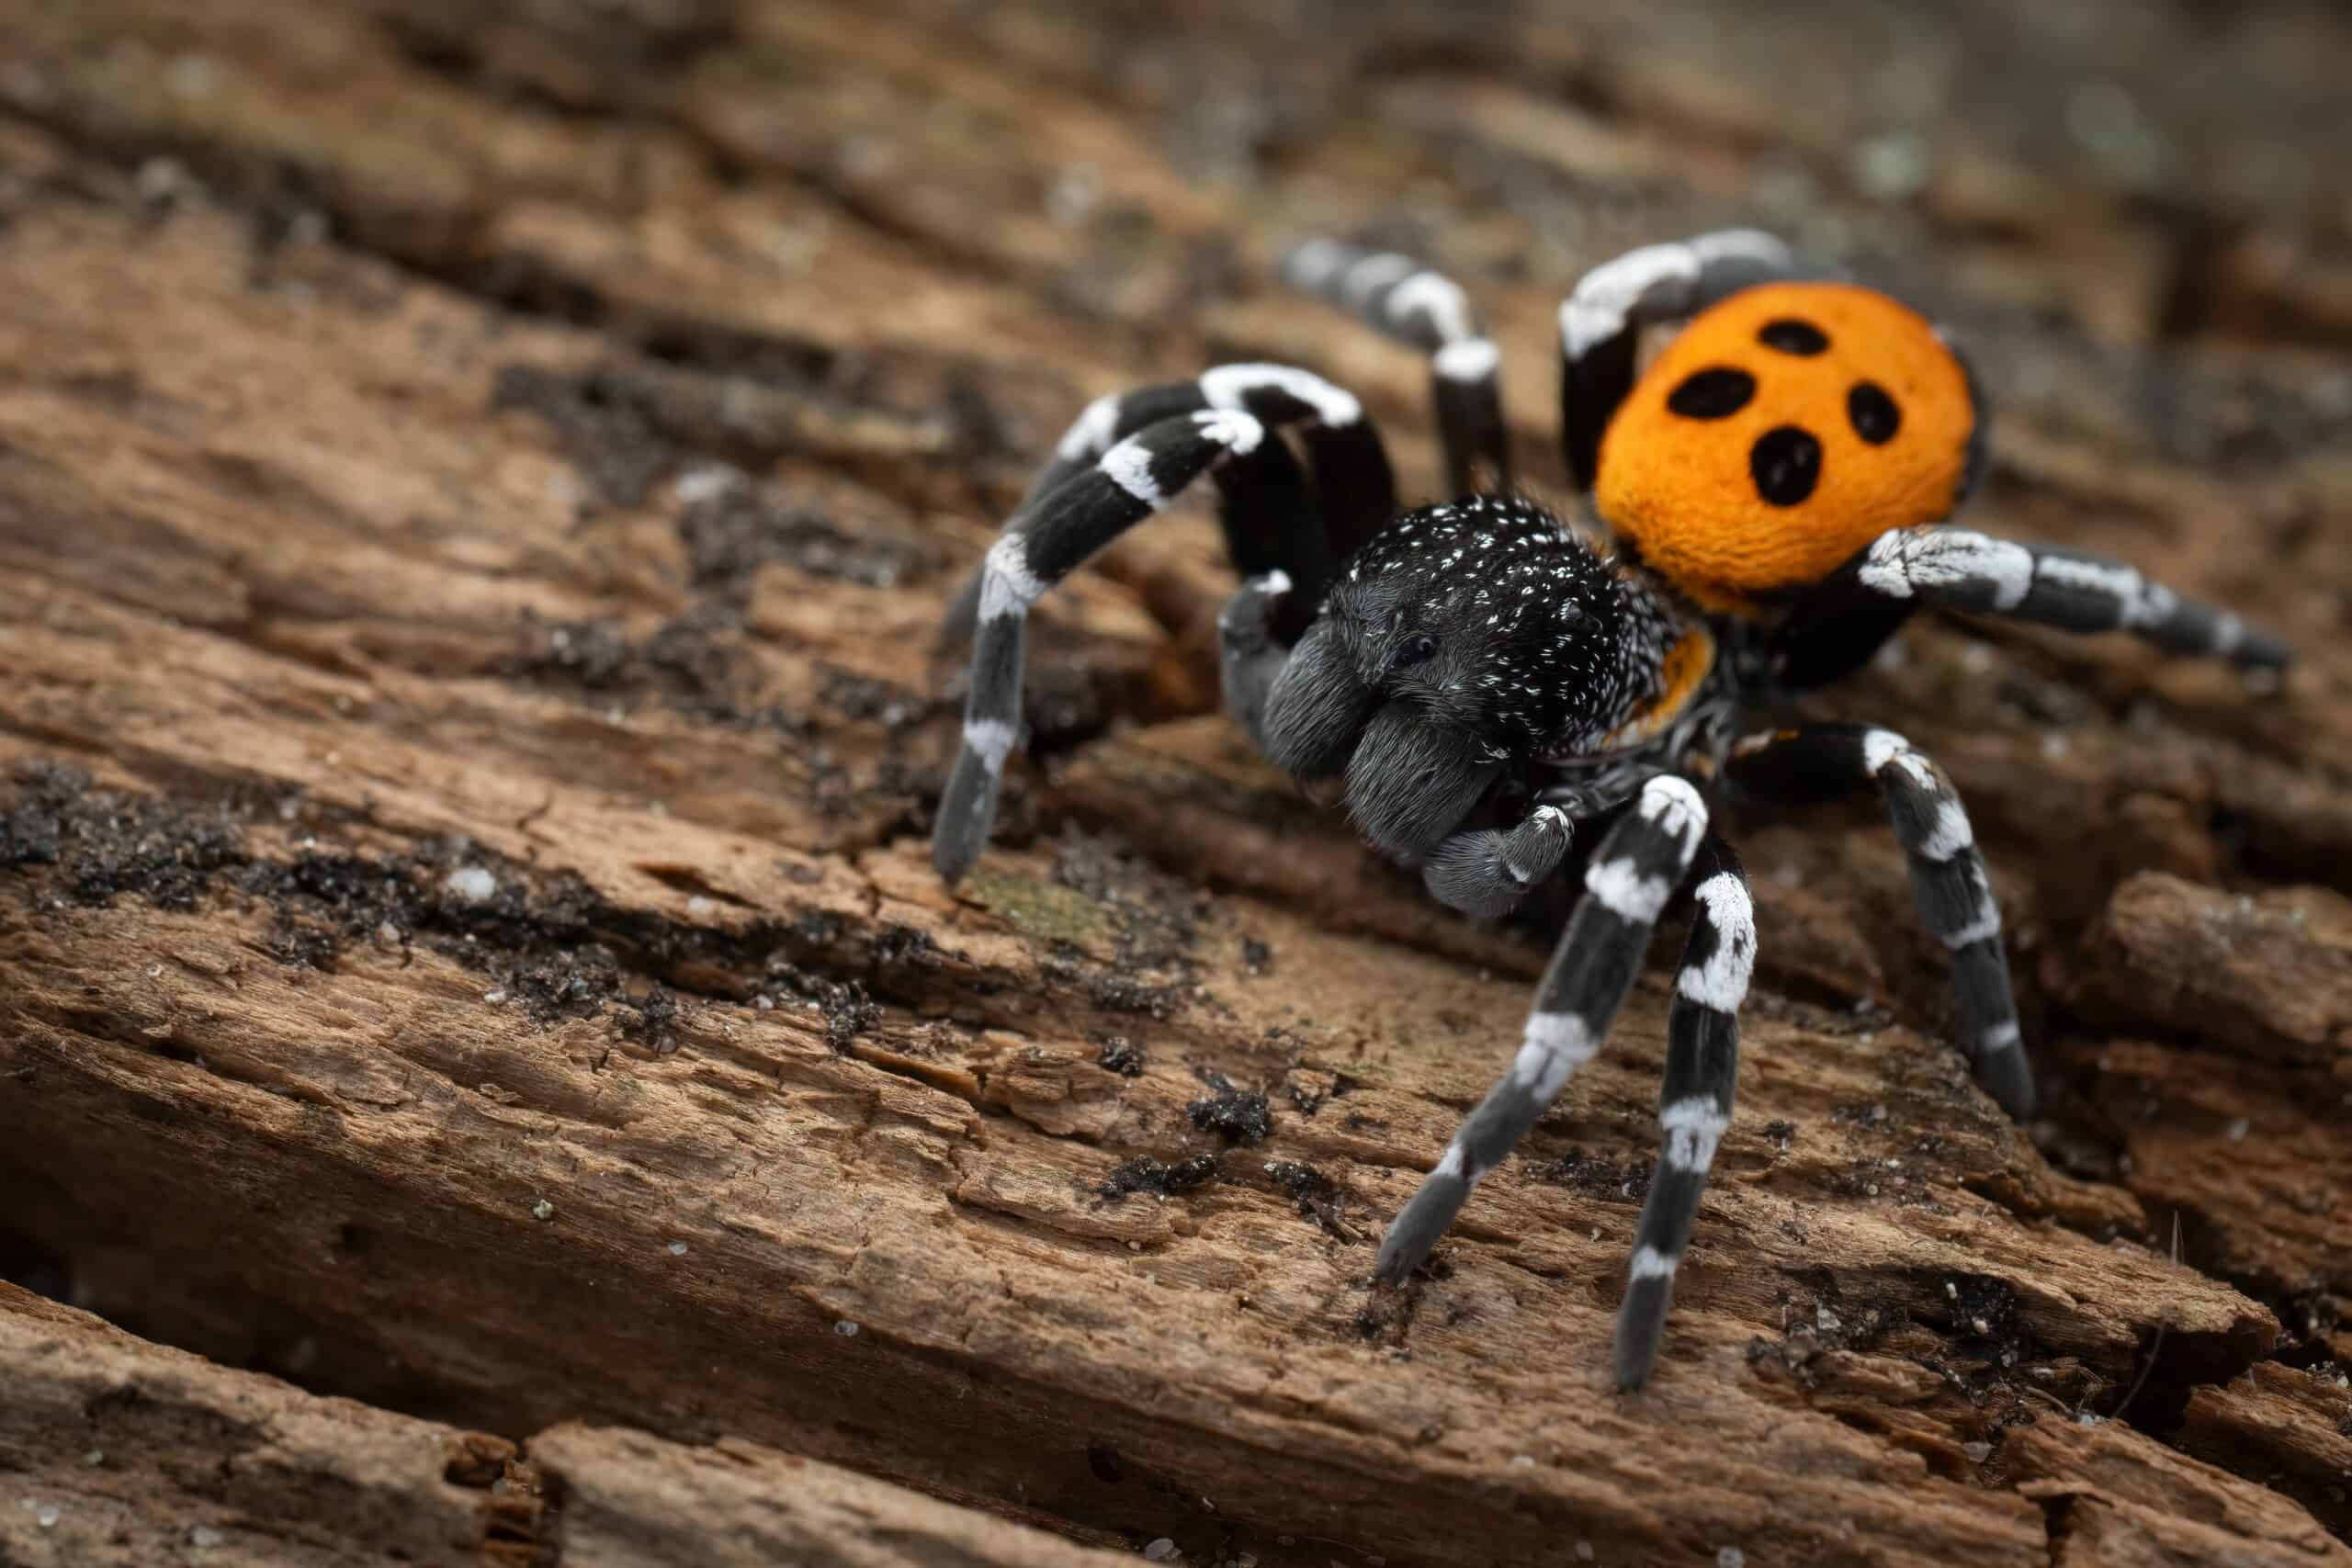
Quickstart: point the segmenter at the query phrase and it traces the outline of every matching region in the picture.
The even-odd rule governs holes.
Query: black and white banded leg
[[[1431,360],[1431,390],[1452,491],[1456,496],[1509,490],[1509,453],[1499,390],[1499,350],[1480,326],[1464,290],[1458,284],[1401,254],[1363,249],[1332,239],[1316,239],[1296,247],[1283,262],[1283,276],[1293,285],[1349,310],[1383,333],[1422,350]]]
[[[1660,1100],[1661,1149],[1638,1226],[1616,1333],[1616,1376],[1620,1388],[1635,1389],[1646,1381],[1656,1358],[1679,1269],[1716,1148],[1732,1118],[1738,1061],[1738,1018],[1757,953],[1753,906],[1741,865],[1729,846],[1712,834],[1700,852],[1693,892],[1692,919],[1668,1020],[1668,1054]]]
[[[1738,288],[1797,275],[1792,256],[1781,240],[1758,231],[1733,230],[1631,251],[1584,274],[1558,311],[1562,370],[1562,436],[1570,473],[1580,489],[1594,483],[1600,441],[1611,419],[1635,382],[1641,329],[1693,314]]]
[[[974,863],[988,840],[1004,765],[1019,734],[1027,612],[1047,590],[1125,530],[1164,507],[1202,473],[1228,457],[1246,456],[1268,437],[1264,425],[1245,412],[1219,409],[1165,418],[1109,446],[1093,464],[1069,474],[1035,503],[1025,528],[1002,535],[985,558],[978,601],[974,653],[962,742],[941,802],[934,831],[933,863],[953,884]]]
[[[1498,1167],[1560,1092],[1571,1075],[1598,1052],[1636,976],[1653,926],[1690,865],[1707,828],[1707,811],[1696,789],[1684,778],[1664,775],[1652,779],[1608,833],[1586,871],[1584,890],[1541,981],[1512,1068],[1469,1114],[1440,1161],[1387,1229],[1376,1265],[1376,1278],[1399,1283],[1425,1259],[1480,1179]]]
[[[2278,669],[2290,662],[2291,651],[2282,640],[2217,607],[2180,596],[2126,564],[2073,549],[2029,547],[1962,527],[1928,525],[1883,534],[1830,582],[1847,580],[1860,592],[1938,609],[1985,613],[2079,633],[2129,631],[2171,654],[2221,658],[2244,667]]]
[[[1498,918],[1511,911],[1557,870],[1572,840],[1572,824],[1568,814],[1556,806],[1538,805],[1523,820],[1510,828],[1464,830],[1443,840],[1422,865],[1423,879],[1430,893],[1448,907],[1475,917]]]
[[[1303,477],[1286,449],[1269,442],[1244,456],[1256,483],[1223,489],[1221,513],[1228,547],[1244,575],[1280,569],[1292,578],[1304,614],[1318,603],[1330,570],[1395,515],[1396,498],[1393,471],[1380,436],[1354,395],[1301,368],[1271,364],[1231,364],[1212,368],[1194,380],[1162,384],[1097,398],[1070,425],[1003,527],[1008,536],[1033,528],[1043,499],[1097,464],[1111,447],[1154,423],[1197,412],[1228,411],[1246,413],[1269,429],[1296,433],[1312,475]],[[943,621],[939,644],[950,648],[968,640],[978,621],[983,572],[977,570],[959,592]],[[1247,499],[1284,490],[1281,505],[1269,501],[1250,512]],[[1243,515],[1237,516],[1236,494],[1243,498]]]
[[[1804,802],[1839,798],[1875,784],[1885,799],[1895,837],[1905,855],[1921,920],[1950,953],[1962,1045],[1978,1083],[2018,1121],[2030,1117],[2036,1101],[2032,1070],[2024,1051],[2001,934],[2001,920],[1964,807],[1942,770],[1894,731],[1847,725],[1821,725],[1746,738],[1736,745],[1726,773],[1733,784],[1770,801]]]

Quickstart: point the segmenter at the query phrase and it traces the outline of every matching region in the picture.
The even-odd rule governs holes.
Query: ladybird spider
[[[1736,855],[1710,829],[1704,791],[1720,784],[1768,801],[1818,801],[1877,788],[1906,859],[1921,919],[1950,953],[1962,1048],[1981,1085],[2015,1118],[2034,1103],[1994,901],[1966,814],[1943,772],[1892,729],[1816,724],[1736,738],[1742,711],[1850,672],[1918,608],[1995,614],[2076,632],[2129,630],[2166,650],[2278,668],[2289,650],[2225,612],[2179,597],[2121,563],[1943,525],[1985,469],[1985,412],[1967,367],[1928,321],[1885,296],[1850,284],[1804,280],[1771,236],[1736,231],[1634,251],[1584,275],[1559,310],[1566,466],[1615,547],[1606,555],[1536,504],[1510,494],[1496,352],[1456,284],[1405,257],[1317,240],[1291,254],[1288,277],[1430,354],[1441,444],[1461,499],[1398,513],[1385,449],[1355,397],[1301,368],[1246,364],[1094,401],[1071,426],[948,618],[946,634],[975,644],[962,745],[938,811],[933,859],[952,883],[985,847],[1004,762],[1017,741],[1027,608],[1082,561],[1210,472],[1240,586],[1219,616],[1226,703],[1265,755],[1301,781],[1336,780],[1368,845],[1420,874],[1436,898],[1477,917],[1510,913],[1561,868],[1576,824],[1603,832],[1538,990],[1513,1066],[1476,1108],[1383,1239],[1376,1277],[1399,1283],[1425,1259],[1479,1179],[1496,1168],[1606,1038],[1663,910],[1687,886],[1692,921],[1668,1014],[1658,1163],[1638,1225],[1616,1337],[1615,1378],[1631,1389],[1649,1376],[1699,1197],[1733,1107],[1740,1009],[1755,956],[1753,907]],[[1643,328],[1685,324],[1645,369],[1636,367]]]

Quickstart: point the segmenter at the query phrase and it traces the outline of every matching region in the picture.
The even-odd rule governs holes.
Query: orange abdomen
[[[1968,475],[1970,444],[1978,417],[1963,367],[1924,317],[1878,292],[1845,283],[1762,285],[1730,296],[1691,320],[1644,373],[1606,429],[1600,448],[1593,502],[1599,515],[1648,563],[1706,609],[1750,611],[1777,592],[1821,581],[1886,529],[1936,521],[1951,513]]]

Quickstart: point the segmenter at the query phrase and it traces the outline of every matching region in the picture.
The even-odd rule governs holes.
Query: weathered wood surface
[[[0,1342],[11,1377],[0,1415],[0,1468],[10,1483],[9,1506],[0,1513],[0,1541],[18,1568],[85,1568],[101,1562],[227,1562],[247,1565],[385,1562],[526,1565],[553,1560],[579,1568],[808,1564],[811,1568],[870,1568],[917,1561],[984,1568],[1103,1568],[1123,1559],[840,1469],[737,1441],[691,1449],[628,1430],[562,1426],[515,1443],[328,1397],[139,1340],[91,1316],[0,1283]]]
[[[1167,1540],[1189,1562],[2349,1562],[2343,1302],[2352,1294],[2352,195],[2330,135],[2344,25],[2319,13],[2270,13],[2195,39],[2209,81],[2268,63],[2210,118],[2177,65],[2189,22],[2063,82],[1989,69],[2027,22],[1937,37],[1908,88],[1832,9],[1764,34],[1723,12],[1597,6],[1575,23],[1402,16],[1330,46],[1283,41],[1257,6],[1213,6],[1180,35],[1141,10],[141,0],[3,6],[0,63],[0,1246],[10,1275],[148,1336],[384,1408],[335,1407],[361,1460],[370,1435],[446,1422],[603,1480],[596,1533],[524,1540],[563,1562],[628,1561],[638,1532],[695,1512],[754,1541],[781,1459],[741,1472],[673,1446],[726,1439],[846,1467],[1102,1547]],[[1087,395],[1223,358],[1296,359],[1360,388],[1412,474],[1431,473],[1416,363],[1268,284],[1282,241],[1317,228],[1391,232],[1470,281],[1505,337],[1519,440],[1552,473],[1543,362],[1558,293],[1622,244],[1743,217],[1884,254],[1978,343],[2006,399],[1988,525],[2104,549],[2256,610],[2310,652],[2285,688],[1991,626],[1921,628],[1823,710],[1894,720],[1946,763],[1968,795],[2013,931],[2030,1038],[2049,1069],[2046,1119],[2008,1126],[1935,1039],[1945,1018],[1897,854],[1869,813],[1740,825],[1764,920],[1740,1117],[1652,1390],[1606,1391],[1609,1322],[1655,1127],[1661,976],[1641,990],[1608,1055],[1479,1193],[1441,1269],[1400,1297],[1363,1284],[1377,1230],[1514,1040],[1540,946],[1435,911],[1206,716],[1215,531],[1197,514],[1139,533],[1039,619],[1036,750],[1003,844],[952,898],[929,874],[922,835],[955,728],[928,633],[941,602],[1018,490],[1025,464]],[[1266,1100],[1270,1132],[1251,1144],[1195,1126],[1216,1073]],[[1136,1158],[1216,1163],[1166,1194],[1104,1195]]]

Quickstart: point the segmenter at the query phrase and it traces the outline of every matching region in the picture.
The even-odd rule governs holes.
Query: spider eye
[[[1394,660],[1395,668],[1409,668],[1426,662],[1435,655],[1438,649],[1437,638],[1428,633],[1419,633],[1405,637],[1398,645]]]

